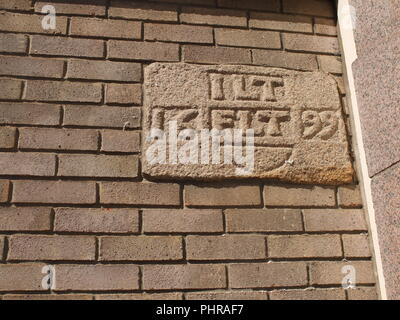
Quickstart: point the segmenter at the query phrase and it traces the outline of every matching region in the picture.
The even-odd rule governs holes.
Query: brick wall
[[[151,182],[141,175],[140,148],[143,67],[155,61],[183,62],[207,64],[242,64],[280,67],[305,71],[320,70],[332,73],[337,79],[340,92],[344,96],[333,4],[327,0],[258,0],[240,1],[230,0],[90,1],[48,2],[25,0],[0,0],[0,299],[115,299],[373,299],[377,297],[366,222],[357,185],[347,186],[306,186],[278,184],[267,181],[198,184],[188,181]],[[57,9],[56,30],[44,30],[41,25],[41,7],[50,3]],[[341,267],[351,264],[356,270],[357,290],[343,290]],[[50,290],[41,287],[44,265],[54,265],[56,273],[56,286]],[[349,112],[343,104],[344,115]]]

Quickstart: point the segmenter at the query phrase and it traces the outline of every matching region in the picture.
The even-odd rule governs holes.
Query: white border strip
[[[356,96],[352,67],[353,62],[357,59],[357,55],[354,37],[353,28],[349,27],[351,20],[349,16],[344,16],[345,9],[349,7],[349,0],[338,0],[338,23],[340,30],[341,43],[346,67],[347,84],[349,90],[348,94],[351,100],[351,107],[353,119],[353,125],[354,139],[356,143],[356,155],[361,176],[360,178],[362,185],[364,202],[367,207],[367,212],[376,266],[376,270],[378,278],[378,287],[381,300],[387,300],[387,296],[380,249],[373,202],[371,187],[371,180],[369,176],[365,152],[362,135],[362,131],[358,106]]]

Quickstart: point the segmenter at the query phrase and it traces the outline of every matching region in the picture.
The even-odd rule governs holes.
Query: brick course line
[[[90,0],[85,3],[56,3],[57,30],[42,30],[40,10],[45,1],[11,0],[0,4],[0,62],[0,71],[0,300],[61,299],[263,299],[377,299],[373,263],[359,190],[356,186],[307,186],[248,181],[198,184],[188,180],[149,181],[142,173],[140,166],[142,132],[143,70],[152,62],[255,65],[302,71],[321,71],[330,73],[337,81],[341,97],[345,97],[337,40],[334,13],[328,1],[307,0],[300,6],[296,0],[246,1],[224,0],[166,0],[152,1]],[[341,287],[341,268],[345,263],[354,265],[360,278],[360,288],[346,292]],[[41,288],[43,262],[54,265],[60,280],[54,291]],[[343,115],[348,115],[348,108],[342,100]]]

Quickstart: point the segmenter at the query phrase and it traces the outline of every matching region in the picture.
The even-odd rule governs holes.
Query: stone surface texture
[[[168,178],[193,178],[203,180],[222,180],[226,178],[268,178],[299,183],[339,184],[351,182],[353,173],[337,87],[333,77],[321,72],[297,72],[274,68],[238,66],[199,66],[187,64],[155,63],[145,68],[145,104],[143,144],[143,172],[153,177]],[[213,163],[210,146],[205,147],[200,140],[201,129],[228,130],[233,135],[234,130],[254,130],[254,169],[242,174],[237,172],[245,170],[246,163],[240,164],[239,161]],[[174,158],[171,152],[174,121],[177,128],[177,134],[186,129],[194,130],[199,139],[190,138],[198,152],[190,163],[182,163],[180,158],[186,145],[184,141],[177,141],[178,161],[174,164]],[[154,129],[163,130],[166,143],[160,147],[168,155],[166,160],[155,161],[147,151],[158,142],[150,137]],[[233,154],[225,140],[220,140],[221,149],[218,153],[222,160],[225,154]],[[201,155],[203,151],[209,153],[208,164],[202,164]]]

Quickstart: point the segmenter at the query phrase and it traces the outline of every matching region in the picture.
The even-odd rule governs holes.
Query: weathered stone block
[[[242,66],[203,66],[186,64],[154,63],[145,69],[144,99],[143,172],[153,177],[210,180],[242,178],[268,178],[291,182],[329,184],[351,183],[353,171],[348,152],[348,145],[336,81],[332,76],[319,72],[300,72],[274,68]],[[252,130],[255,139],[249,138]]]

